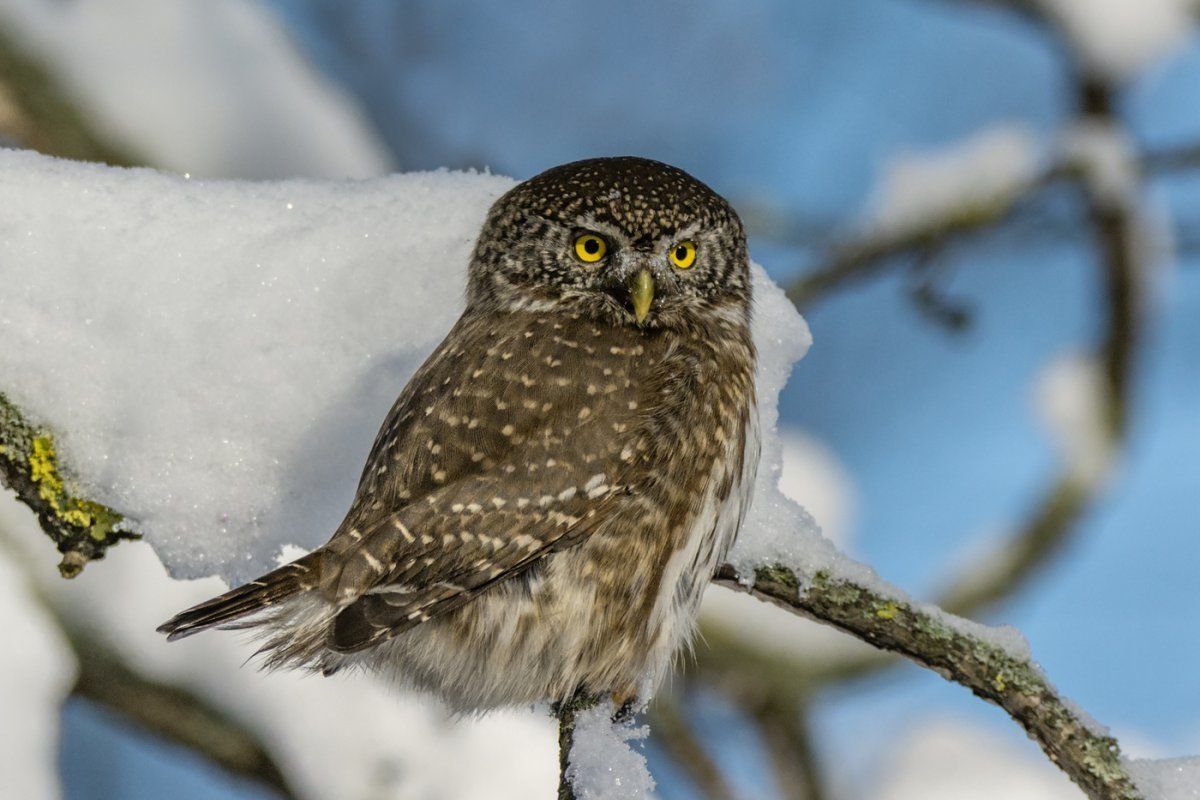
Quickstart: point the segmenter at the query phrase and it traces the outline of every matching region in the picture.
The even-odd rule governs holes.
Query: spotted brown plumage
[[[215,625],[258,629],[266,664],[333,671],[350,665],[380,670],[411,686],[433,691],[461,711],[570,696],[578,690],[629,697],[651,691],[691,632],[696,606],[717,562],[732,543],[748,502],[758,450],[749,268],[742,225],[726,201],[679,169],[641,158],[593,159],[557,167],[517,186],[494,203],[479,237],[469,269],[467,310],[401,393],[373,444],[353,505],[330,541],[307,556],[177,616],[159,628],[175,639]]]

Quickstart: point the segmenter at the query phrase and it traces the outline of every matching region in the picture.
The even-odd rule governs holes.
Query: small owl
[[[746,513],[758,457],[754,346],[750,335],[751,283],[744,227],[727,201],[677,167],[625,156],[579,161],[551,169],[511,189],[491,207],[469,265],[466,309],[449,334],[404,388],[374,442],[349,513],[326,545],[239,588],[179,614],[159,628],[173,640],[213,626],[258,628],[266,666],[297,666],[331,673],[345,667],[366,667],[438,695],[460,712],[571,697],[578,691],[625,701],[650,695],[693,630],[697,606],[717,564],[726,554]]]

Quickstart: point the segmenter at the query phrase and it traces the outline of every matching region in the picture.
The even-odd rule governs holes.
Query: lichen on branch
[[[77,486],[60,468],[53,435],[30,424],[16,407],[0,392],[0,483],[16,492],[18,498],[35,512],[41,526],[63,556],[58,568],[63,577],[75,577],[89,561],[102,558],[107,548],[124,539],[137,539],[138,535],[123,528],[121,514],[81,495]]]
[[[752,576],[740,574],[733,566],[723,565],[713,580],[824,624],[831,625],[880,649],[896,652],[971,690],[974,694],[1003,708],[1060,768],[1093,800],[1138,800],[1142,797],[1122,764],[1117,740],[1096,730],[1055,689],[1032,660],[970,631],[972,623],[905,599],[889,596],[862,584],[822,572],[805,581],[793,571],[781,565],[759,567]]]

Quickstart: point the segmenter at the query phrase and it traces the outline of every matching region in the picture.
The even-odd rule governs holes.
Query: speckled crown
[[[582,160],[554,167],[518,185],[500,199],[493,210],[493,218],[504,218],[511,214],[532,214],[557,222],[572,222],[589,216],[600,222],[608,222],[629,232],[638,239],[653,240],[695,222],[708,226],[735,221],[740,228],[740,221],[729,203],[709,187],[679,168],[654,160],[636,157],[610,157]]]

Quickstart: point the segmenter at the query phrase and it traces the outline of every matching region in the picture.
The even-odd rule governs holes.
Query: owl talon
[[[612,717],[612,723],[623,723],[633,718],[639,708],[639,704],[636,696],[632,695],[626,695],[622,693],[612,693],[611,698],[615,711]]]

